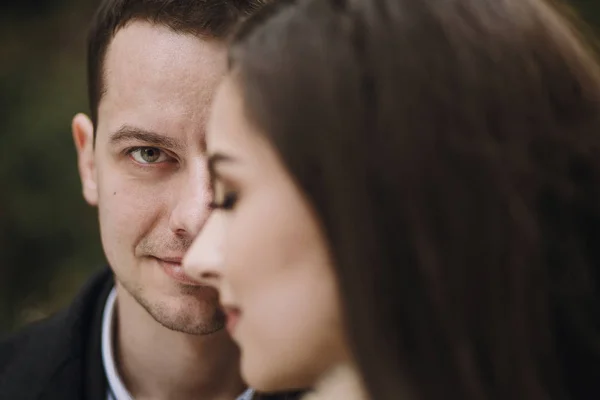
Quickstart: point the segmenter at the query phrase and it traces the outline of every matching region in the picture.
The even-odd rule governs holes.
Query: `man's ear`
[[[97,206],[98,198],[97,179],[94,154],[94,130],[92,122],[89,117],[84,114],[79,113],[73,118],[72,125],[72,133],[78,157],[78,167],[83,189],[83,196],[88,203],[93,206]]]

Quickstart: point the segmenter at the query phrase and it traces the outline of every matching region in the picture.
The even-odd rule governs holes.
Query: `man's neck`
[[[242,393],[245,387],[239,374],[239,353],[237,348],[224,330],[208,335],[191,335],[167,329],[153,319],[147,312],[121,285],[117,284],[117,326],[114,350],[119,372],[128,390],[135,399],[197,399],[232,400]]]

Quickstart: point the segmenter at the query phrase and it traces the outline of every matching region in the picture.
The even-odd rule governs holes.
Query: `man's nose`
[[[211,194],[208,171],[204,162],[198,161],[188,169],[180,183],[179,190],[173,194],[174,198],[174,205],[170,215],[169,224],[170,229],[177,235],[194,238],[200,231],[206,222],[210,213],[209,205]]]
[[[201,232],[195,239],[192,245],[186,254],[183,261],[183,266],[186,274],[195,280],[204,284],[220,289],[224,262],[224,222],[221,215],[217,213],[213,213],[209,218]]]

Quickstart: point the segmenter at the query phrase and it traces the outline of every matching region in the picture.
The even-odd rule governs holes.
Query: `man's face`
[[[171,329],[193,334],[208,334],[223,327],[223,319],[218,309],[218,298],[215,290],[190,280],[181,269],[181,260],[193,239],[202,228],[209,214],[210,191],[205,154],[204,129],[210,103],[215,90],[226,69],[225,44],[175,32],[166,27],[136,21],[119,30],[109,46],[104,63],[104,95],[99,105],[95,147],[91,144],[88,133],[90,123],[76,117],[73,125],[85,195],[87,202],[98,206],[102,242],[108,260],[115,273],[119,284],[161,324]]]

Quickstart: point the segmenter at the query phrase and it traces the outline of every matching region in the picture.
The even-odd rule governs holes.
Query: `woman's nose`
[[[203,284],[213,286],[219,289],[223,265],[223,260],[224,221],[218,213],[212,213],[209,217],[204,226],[194,240],[183,261],[183,266],[186,274],[191,278]]]

